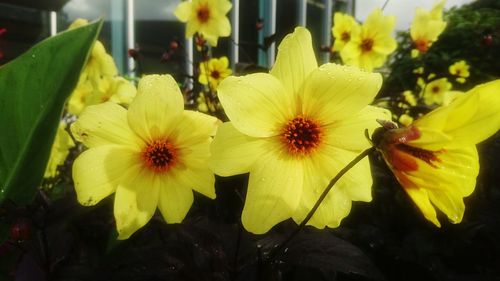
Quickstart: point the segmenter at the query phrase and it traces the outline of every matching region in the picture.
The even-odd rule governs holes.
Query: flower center
[[[197,12],[197,16],[198,20],[202,23],[206,23],[209,19],[210,15],[210,11],[206,5],[202,5],[198,7]]]
[[[154,172],[158,173],[162,173],[167,171],[175,164],[177,153],[175,149],[171,143],[165,140],[160,140],[158,141],[154,141],[148,144],[143,150],[141,154],[142,158],[144,162],[145,166]]]
[[[431,89],[434,94],[435,94],[439,93],[440,89],[438,86],[433,86],[432,89]]]
[[[305,118],[301,116],[298,116],[293,119],[287,122],[283,129],[282,138],[283,141],[286,145],[290,153],[295,154],[305,155],[311,152],[319,145],[321,141],[322,133],[321,129],[318,123],[312,120]]]
[[[349,41],[351,36],[349,32],[343,32],[341,35],[341,40],[345,42],[348,42]]]
[[[368,52],[372,50],[373,46],[374,43],[372,39],[368,38],[362,40],[360,47],[363,52]]]
[[[424,53],[428,51],[429,45],[427,41],[422,39],[419,39],[414,42],[416,49],[417,49],[422,53]]]
[[[212,78],[217,79],[221,78],[220,77],[220,75],[219,71],[215,70],[214,69],[211,73]]]

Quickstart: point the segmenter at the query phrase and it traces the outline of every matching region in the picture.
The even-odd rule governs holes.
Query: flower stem
[[[298,226],[290,235],[289,237],[276,247],[269,257],[270,260],[274,259],[279,256],[286,247],[289,242],[302,230],[312,217],[328,194],[338,180],[347,172],[359,162],[375,150],[375,147],[371,147],[365,150],[349,163],[331,180],[318,199],[315,204],[304,219]]]

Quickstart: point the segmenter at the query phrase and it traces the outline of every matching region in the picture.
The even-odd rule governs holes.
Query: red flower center
[[[197,16],[198,20],[202,23],[206,23],[209,20],[210,16],[210,12],[209,8],[205,5],[202,5],[198,7],[197,12]]]
[[[434,94],[435,94],[439,93],[440,89],[438,86],[433,86],[432,89],[431,89]]]
[[[175,164],[177,156],[177,152],[171,143],[165,140],[160,140],[158,141],[154,141],[148,144],[143,150],[141,154],[143,160],[146,167],[147,167],[154,172],[158,173],[162,173],[167,171]]]
[[[220,72],[216,70],[213,70],[211,73],[212,78],[217,79],[221,78],[220,77]]]
[[[419,39],[414,42],[416,49],[420,51],[422,53],[424,53],[428,51],[429,45],[427,41],[428,40]]]
[[[345,42],[348,42],[349,41],[351,36],[349,32],[343,32],[341,35],[341,40]]]
[[[374,42],[372,39],[368,38],[365,39],[364,38],[360,45],[362,52],[368,52],[372,50]]]
[[[297,154],[304,155],[314,151],[316,147],[320,144],[322,136],[322,132],[321,128],[318,123],[313,120],[299,116],[287,122],[283,129],[282,138],[288,149],[292,154]]]

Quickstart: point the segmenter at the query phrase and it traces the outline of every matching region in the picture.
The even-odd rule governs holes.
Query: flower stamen
[[[210,12],[209,8],[205,5],[200,5],[202,6],[199,6],[196,12],[197,18],[201,23],[205,23],[209,20],[210,16]]]
[[[373,39],[369,38],[366,38],[365,40],[364,38],[360,45],[362,52],[370,52],[372,50],[374,43]]]
[[[308,119],[301,116],[298,116],[293,119],[287,122],[283,129],[282,138],[283,141],[286,145],[290,153],[303,155],[311,153],[321,142],[322,135],[322,131],[318,123],[313,120]]]
[[[173,145],[169,142],[165,140],[161,140],[157,141],[154,141],[148,144],[143,150],[141,154],[142,158],[144,162],[145,166],[154,172],[158,173],[162,173],[168,171],[175,163],[177,157],[177,153]]]

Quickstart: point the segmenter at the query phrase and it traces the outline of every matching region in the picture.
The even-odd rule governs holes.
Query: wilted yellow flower
[[[83,152],[75,161],[73,167],[73,176],[78,201],[85,206],[96,205],[102,199],[115,192],[114,211],[119,239],[126,239],[150,220],[158,206],[167,223],[179,223],[184,219],[193,201],[193,190],[211,198],[215,198],[214,183],[214,176],[208,167],[209,147],[219,121],[215,118],[198,112],[183,110],[184,100],[179,88],[174,79],[168,75],[150,75],[142,78],[139,83],[137,96],[130,105],[128,111],[123,107],[111,102],[87,107],[71,128],[73,135],[90,149]]]
[[[218,59],[214,57],[207,62],[200,62],[200,72],[198,80],[201,84],[206,85],[208,84],[208,81],[210,81],[210,87],[215,91],[220,82],[227,77],[232,74],[232,70],[229,68],[229,63],[228,58],[224,56]]]
[[[348,163],[370,145],[364,136],[364,129],[372,131],[378,126],[374,119],[389,119],[391,115],[385,110],[368,105],[374,98],[381,86],[382,78],[379,74],[364,72],[356,68],[329,63],[318,68],[312,45],[310,33],[305,28],[297,27],[293,33],[286,36],[279,47],[276,63],[269,73],[257,73],[239,77],[230,76],[219,85],[218,94],[221,103],[231,122],[220,125],[211,148],[212,153],[211,164],[215,172],[223,177],[250,172],[247,195],[242,215],[243,226],[252,233],[264,233],[278,223],[291,217],[297,222],[302,221],[331,179]],[[350,210],[352,200],[370,201],[372,181],[368,159],[364,159],[345,175],[335,186],[309,222],[309,224],[319,228],[337,227]]]
[[[193,0],[181,2],[177,7],[174,13],[179,20],[187,23],[186,30],[186,38],[191,38],[196,32],[204,37],[211,46],[217,46],[218,37],[226,37],[230,35],[231,31],[231,25],[226,15],[233,5],[227,0]]]
[[[341,51],[345,45],[350,41],[351,37],[357,36],[360,31],[360,26],[353,17],[347,14],[336,12],[333,19],[334,23],[332,30],[333,37],[335,38],[333,49],[333,51]]]
[[[444,4],[444,0],[434,6],[430,12],[417,7],[414,19],[410,28],[410,34],[414,44],[415,48],[412,52],[412,57],[419,53],[425,53],[430,47],[438,38],[445,28],[447,23],[442,20],[442,11]]]
[[[395,16],[383,16],[381,9],[376,9],[369,15],[367,19],[361,27],[361,29],[357,36],[353,36],[349,42],[345,45],[340,54],[344,64],[357,66],[367,71],[371,71],[375,68],[382,66],[385,62],[387,56],[393,52],[397,46],[396,40],[391,35],[395,25]]]
[[[44,177],[47,178],[55,177],[57,174],[57,170],[60,165],[63,165],[68,155],[70,149],[75,146],[75,145],[71,137],[65,129],[67,125],[61,121],[58,128],[53,145],[52,146],[50,156],[45,172]]]
[[[456,62],[449,67],[449,70],[450,74],[464,78],[470,77],[469,66],[466,61],[462,60],[457,62]]]
[[[440,223],[437,219],[435,207],[445,214],[453,224],[461,222],[465,208],[463,197],[469,196],[473,192],[479,169],[478,155],[475,144],[484,140],[498,131],[500,127],[500,79],[476,87],[467,93],[458,97],[449,106],[441,107],[418,119],[408,127],[397,129],[380,129],[374,133],[373,140],[402,187],[422,212],[427,220],[440,227]]]
[[[424,99],[424,103],[427,105],[437,104],[439,105],[443,104],[444,97],[445,93],[449,91],[452,87],[451,83],[448,82],[447,78],[440,78],[442,79],[437,79],[432,81],[426,85],[425,85],[423,97]]]

